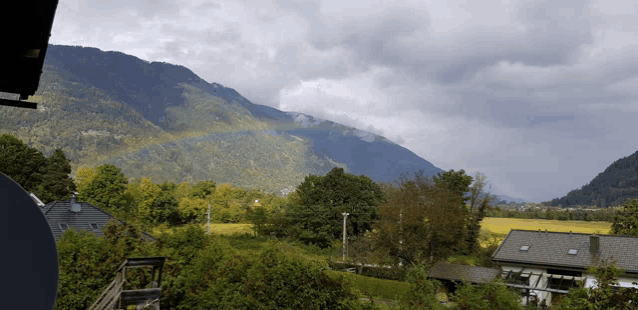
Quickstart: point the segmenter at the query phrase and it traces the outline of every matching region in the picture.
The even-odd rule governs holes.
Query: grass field
[[[482,230],[485,232],[489,231],[500,243],[509,232],[512,229],[536,230],[540,229],[550,231],[567,232],[571,231],[577,233],[592,233],[609,234],[612,223],[606,222],[565,221],[552,220],[530,219],[502,218],[485,218],[482,222]],[[484,241],[482,245],[487,244]]]
[[[503,218],[485,218],[482,223],[482,228],[498,234],[507,234],[512,229],[543,230],[564,232],[591,233],[598,232],[602,234],[608,234],[611,228],[612,223],[606,222],[565,221],[551,220],[527,219]]]
[[[251,224],[222,223],[210,223],[210,229],[211,233],[222,234],[245,233],[243,232],[252,233]],[[158,236],[162,231],[172,231],[169,229],[158,228],[152,231]],[[201,226],[204,230],[208,229],[206,224],[201,224]]]

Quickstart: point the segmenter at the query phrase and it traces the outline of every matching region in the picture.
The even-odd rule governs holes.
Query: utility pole
[[[211,207],[210,202],[208,206],[207,221],[207,234],[210,234],[210,221]]]
[[[350,214],[345,212],[341,214],[344,216],[343,227],[343,263],[345,263],[346,249],[346,218]]]

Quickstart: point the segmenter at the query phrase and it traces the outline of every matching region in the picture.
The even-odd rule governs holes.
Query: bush
[[[333,279],[318,267],[304,260],[300,252],[282,242],[270,242],[264,251],[253,258],[240,255],[230,247],[229,243],[216,241],[208,246],[194,262],[193,267],[185,271],[188,276],[184,278],[184,286],[187,296],[178,309],[348,309],[357,309],[362,306],[356,296],[343,278]]]
[[[522,309],[520,302],[520,297],[518,293],[504,285],[498,284],[498,279],[488,283],[482,284],[463,283],[450,298],[455,304],[456,309],[463,310],[509,310]]]
[[[442,285],[439,281],[427,279],[427,271],[429,270],[429,266],[425,265],[419,265],[409,270],[407,276],[407,280],[410,284],[410,288],[406,294],[401,298],[400,303],[401,309],[430,309],[434,310],[443,308],[436,297],[436,291]]]

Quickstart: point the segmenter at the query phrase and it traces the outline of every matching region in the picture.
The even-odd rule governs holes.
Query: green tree
[[[128,181],[120,169],[113,165],[109,164],[96,167],[95,175],[89,183],[79,188],[79,199],[86,201],[106,211],[127,212],[130,206],[124,194],[127,188]]]
[[[139,185],[138,193],[139,197],[136,197],[137,203],[137,216],[142,219],[151,220],[151,212],[154,201],[157,199],[161,192],[160,187],[152,182],[149,178],[142,178]]]
[[[264,226],[268,223],[269,217],[268,211],[262,206],[257,206],[259,207],[251,208],[247,213],[247,220],[252,224],[252,228],[255,235],[262,235],[264,231]]]
[[[511,310],[522,309],[520,302],[520,294],[504,285],[498,283],[498,279],[490,282],[477,284],[466,282],[458,288],[450,299],[455,303],[455,309],[462,310]]]
[[[36,192],[39,199],[46,203],[58,200],[66,200],[70,199],[71,194],[77,189],[73,180],[70,176],[71,170],[70,160],[67,159],[63,151],[58,148],[54,152],[47,160],[47,164],[44,170],[44,174],[42,177],[42,181],[38,186]]]
[[[216,186],[215,182],[213,181],[201,181],[195,185],[191,193],[192,196],[204,199],[209,197],[215,192]]]
[[[57,246],[59,258],[60,274],[58,293],[54,309],[71,310],[81,310],[86,309],[95,302],[98,297],[114,278],[116,269],[125,258],[136,256],[150,256],[148,246],[139,241],[140,235],[134,228],[120,224],[115,221],[110,221],[103,229],[105,237],[99,238],[86,231],[77,231],[73,228],[66,230],[57,242]],[[130,277],[130,285],[145,285],[136,277]]]
[[[465,197],[465,193],[470,192],[470,184],[472,184],[473,178],[470,176],[466,175],[464,170],[462,169],[456,172],[452,169],[442,173],[437,173],[437,176],[433,177],[433,180],[438,187],[448,190],[458,195],[463,198],[464,203],[471,198]]]
[[[76,172],[75,179],[76,188],[78,192],[85,192],[87,187],[95,177],[96,173],[95,169],[88,167],[84,166],[80,166]]]
[[[355,175],[344,173],[343,168],[333,168],[326,176],[308,175],[295,191],[297,199],[296,204],[313,209],[313,213],[306,212],[297,207],[291,208],[289,215],[295,218],[295,222],[304,225],[305,222],[316,222],[315,218],[319,217],[326,220],[319,227],[330,227],[325,235],[330,240],[324,240],[328,243],[342,235],[342,212],[351,213],[347,220],[348,234],[358,236],[371,229],[372,223],[377,217],[377,207],[386,199],[382,188],[368,177],[363,175]],[[317,225],[305,225],[309,227]]]
[[[476,253],[480,250],[480,245],[478,241],[481,229],[481,223],[493,202],[497,200],[497,196],[491,195],[486,189],[487,183],[485,175],[479,172],[477,172],[472,185],[470,188],[470,216],[468,221],[466,242],[467,242],[466,254],[471,254]]]
[[[398,190],[389,192],[386,202],[379,207],[380,218],[371,237],[375,240],[375,247],[386,252],[397,260],[414,265],[430,261],[434,261],[465,250],[466,243],[464,239],[469,212],[461,202],[461,197],[455,193],[435,186],[430,178],[418,176],[414,179],[404,179]]]
[[[38,186],[40,186],[47,164],[47,159],[41,152],[34,148],[29,147],[14,135],[4,134],[0,136],[0,171],[24,188],[28,192],[34,192],[38,196]]]
[[[436,297],[437,289],[441,287],[441,283],[436,280],[427,279],[427,275],[428,265],[419,265],[410,269],[407,274],[407,282],[410,283],[410,289],[400,300],[400,310],[417,309],[425,309],[432,310],[443,309]]]
[[[153,201],[151,207],[150,216],[153,224],[166,223],[173,226],[182,224],[182,220],[179,211],[179,204],[174,194],[176,187],[175,183],[169,183],[166,181],[158,186],[161,191],[157,197]]]
[[[622,210],[616,212],[613,223],[611,229],[611,234],[632,235],[638,235],[638,199],[627,199],[623,205]]]
[[[227,243],[218,239],[209,245],[186,271],[187,275],[184,279],[186,295],[185,300],[178,309],[348,309],[356,309],[359,304],[357,296],[352,291],[343,278],[333,279],[325,274],[320,267],[303,259],[298,251],[283,243],[271,243],[252,259],[234,252]]]

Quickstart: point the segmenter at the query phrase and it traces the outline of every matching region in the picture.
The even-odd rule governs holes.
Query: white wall
[[[620,287],[631,287],[638,288],[638,285],[633,285],[632,282],[638,282],[638,278],[622,276],[617,278]],[[585,287],[589,288],[590,287],[595,288],[597,287],[595,277],[595,275],[589,274],[585,274],[585,273],[582,275],[587,277]]]

